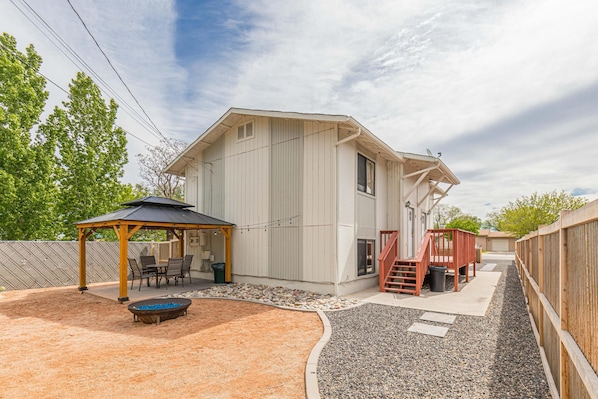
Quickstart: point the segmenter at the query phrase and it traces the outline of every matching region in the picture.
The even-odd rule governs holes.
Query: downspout
[[[403,246],[404,229],[403,223],[405,218],[404,214],[405,210],[404,205],[404,187],[403,178],[404,172],[403,163],[399,163],[399,209],[398,213],[399,219],[399,233],[397,247],[398,245],[398,259],[402,259],[403,253],[404,253]]]
[[[339,170],[339,153],[338,145],[342,142],[340,141],[336,143],[335,182],[335,191],[336,189],[335,201],[336,219],[334,224],[335,226],[335,252],[334,281],[333,279],[334,287],[334,295],[337,296],[339,295],[338,289],[339,271],[339,255],[338,257],[339,249],[339,237],[338,223],[339,217],[339,176],[338,178]],[[339,133],[338,122],[335,126],[335,132],[337,139]]]

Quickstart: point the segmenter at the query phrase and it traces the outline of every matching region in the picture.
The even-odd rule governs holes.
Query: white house
[[[196,140],[167,167],[166,172],[186,177],[185,201],[194,206],[197,212],[234,223],[232,242],[232,281],[300,288],[323,293],[343,295],[379,284],[377,258],[380,252],[381,231],[399,230],[399,250],[401,258],[411,258],[416,254],[420,241],[433,220],[430,214],[438,202],[459,180],[438,157],[397,152],[350,116],[270,111],[231,108]],[[194,269],[211,278],[210,263],[224,261],[224,239],[217,230],[209,233],[193,232],[188,234],[186,253],[195,254]]]

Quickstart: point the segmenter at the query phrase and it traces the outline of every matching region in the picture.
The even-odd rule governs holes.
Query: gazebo
[[[126,208],[76,223],[78,229],[79,249],[79,291],[87,290],[86,277],[86,240],[96,229],[108,229],[113,228],[119,239],[120,246],[119,291],[118,302],[129,301],[127,288],[128,274],[128,240],[140,229],[168,230],[179,239],[179,253],[183,254],[185,246],[183,232],[187,230],[218,229],[223,235],[225,239],[225,282],[231,282],[232,271],[231,258],[233,224],[190,210],[191,205],[171,199],[150,196],[121,204]]]

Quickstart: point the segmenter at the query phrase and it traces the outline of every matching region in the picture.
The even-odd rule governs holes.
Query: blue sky
[[[427,148],[437,153],[461,180],[443,202],[481,218],[523,195],[560,190],[594,199],[598,197],[598,71],[598,3],[592,0],[523,0],[489,1],[483,0],[275,1],[70,0],[140,103],[164,135],[191,142],[231,107],[351,115],[396,150],[425,154]],[[21,49],[32,42],[45,61],[41,72],[65,89],[80,67],[73,65],[58,49],[18,8],[35,21],[26,3],[121,97],[118,123],[143,141],[129,136],[129,159],[125,181],[138,182],[135,154],[144,151],[145,143],[158,144],[158,134],[137,121],[144,116],[92,41],[66,0],[0,0],[0,29],[15,36]],[[65,93],[49,84],[51,106],[65,100]]]

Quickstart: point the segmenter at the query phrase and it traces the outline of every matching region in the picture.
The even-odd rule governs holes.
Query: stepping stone
[[[443,323],[448,324],[453,324],[456,318],[456,315],[445,314],[432,312],[425,312],[420,318],[420,320],[430,321]]]
[[[440,337],[444,337],[448,331],[448,327],[442,327],[431,325],[420,323],[415,323],[406,331],[425,334]]]
[[[485,265],[480,269],[478,270],[482,271],[493,271],[494,269],[497,265],[496,263],[489,263]]]

